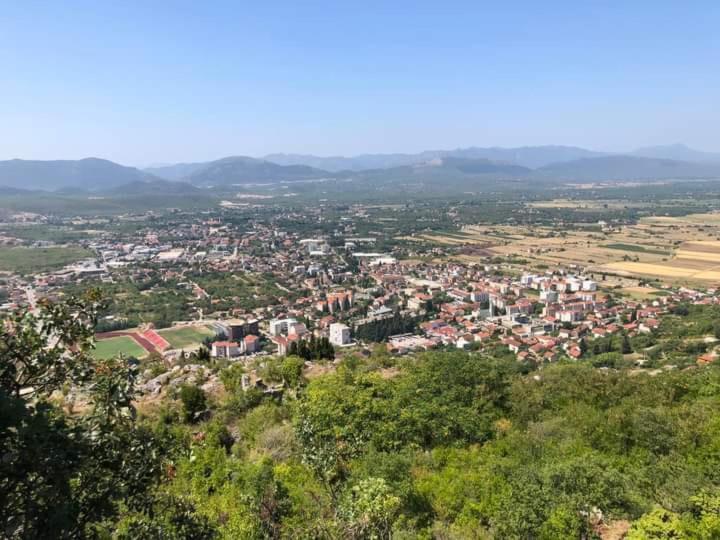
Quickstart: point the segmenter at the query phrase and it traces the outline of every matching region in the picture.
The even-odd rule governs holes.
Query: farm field
[[[498,225],[465,225],[460,233],[429,233],[411,237],[413,241],[433,243],[452,248],[468,247],[467,251],[454,254],[453,258],[467,262],[487,262],[488,258],[522,259],[526,269],[541,269],[555,265],[581,266],[592,272],[615,275],[619,278],[657,278],[671,283],[706,284],[720,280],[720,214],[692,214],[681,217],[654,216],[640,219],[637,224],[617,227],[603,232],[570,227],[563,229],[545,226]],[[472,246],[483,248],[481,253],[472,253]],[[560,204],[564,201],[551,201]]]
[[[619,290],[622,294],[630,297],[636,300],[644,301],[649,299],[653,299],[670,294],[666,291],[648,286],[643,287],[637,286],[639,287],[623,287]]]
[[[629,208],[639,208],[651,206],[648,202],[635,201],[601,200],[561,199],[552,199],[554,200],[531,202],[526,205],[533,208],[566,208],[580,210],[609,210]]]
[[[131,337],[124,336],[109,338],[96,341],[96,347],[92,353],[95,358],[102,359],[111,358],[119,354],[140,358],[146,356],[147,352],[134,341]]]
[[[56,270],[85,258],[94,257],[93,251],[77,247],[60,247],[38,248],[12,247],[0,247],[0,271],[7,271],[22,274],[38,273],[51,270]]]
[[[704,213],[700,214],[689,214],[685,216],[679,217],[656,216],[643,218],[642,221],[646,223],[652,223],[664,225],[679,225],[683,224],[702,225],[709,225],[720,226],[720,213]]]
[[[204,325],[198,325],[164,330],[159,330],[158,333],[160,335],[170,343],[171,348],[178,349],[193,347],[201,344],[205,338],[215,336],[214,332]]]

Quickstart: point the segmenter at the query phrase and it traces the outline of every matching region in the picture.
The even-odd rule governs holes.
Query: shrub
[[[199,414],[206,410],[207,400],[205,393],[202,389],[194,385],[183,385],[180,390],[180,399],[182,403],[184,416],[186,422],[193,422],[198,418]]]

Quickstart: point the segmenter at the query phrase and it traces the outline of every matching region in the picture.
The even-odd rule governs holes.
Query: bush
[[[184,418],[186,422],[192,422],[196,421],[200,413],[206,410],[207,400],[205,392],[197,386],[193,385],[183,385],[180,390],[180,398],[183,408]]]
[[[257,406],[262,402],[264,395],[262,390],[253,387],[245,391],[240,390],[228,401],[225,407],[227,412],[231,415],[240,416]]]
[[[280,369],[283,379],[290,388],[296,388],[301,381],[302,375],[302,371],[304,367],[304,360],[296,356],[288,356],[283,359]]]

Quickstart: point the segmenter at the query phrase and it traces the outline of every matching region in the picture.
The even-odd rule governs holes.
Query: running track
[[[157,350],[153,344],[139,333],[135,332],[112,331],[112,332],[97,333],[94,337],[99,340],[125,336],[130,337],[139,345],[149,353],[157,352]]]

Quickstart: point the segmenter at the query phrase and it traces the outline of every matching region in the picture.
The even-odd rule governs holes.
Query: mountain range
[[[641,148],[634,151],[632,155],[643,157],[703,163],[720,163],[720,153],[705,152],[692,149],[685,145],[677,143],[677,144]]]
[[[136,168],[124,166],[107,160],[95,158],[88,158],[79,160],[65,160],[43,161],[14,159],[0,162],[0,185],[13,188],[26,189],[54,190],[71,187],[89,190],[94,190],[101,186],[109,188],[132,182],[139,182],[154,180],[153,176]]]
[[[388,181],[412,180],[442,181],[444,177],[489,181],[493,180],[578,181],[720,178],[720,154],[696,151],[680,144],[639,149],[628,154],[605,154],[571,146],[548,146],[509,148],[470,148],[442,151],[427,151],[415,154],[369,154],[352,157],[323,157],[289,154],[272,154],[260,159],[242,156],[228,157],[209,162],[185,163],[153,167],[142,170],[95,158],[50,161],[14,160],[0,161],[0,186],[17,190],[51,190],[120,193],[129,190],[154,194],[165,192],[191,195],[199,192],[200,188],[267,183],[306,181],[332,178]]]
[[[422,163],[441,158],[483,159],[531,168],[538,168],[553,163],[600,156],[605,154],[571,146],[537,146],[533,147],[503,148],[495,147],[486,148],[473,147],[450,150],[433,150],[412,154],[367,154],[351,157],[319,157],[310,155],[288,154],[269,154],[262,159],[282,165],[302,164],[330,171],[358,171],[372,169],[384,169]]]

